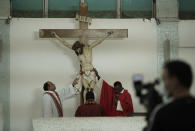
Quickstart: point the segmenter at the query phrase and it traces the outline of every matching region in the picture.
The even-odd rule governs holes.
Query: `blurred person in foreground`
[[[156,107],[152,113],[149,119],[149,123],[147,128],[144,130],[149,131],[195,131],[195,98],[190,95],[190,89],[192,85],[193,77],[192,69],[191,69],[190,65],[182,61],[178,60],[174,60],[175,61],[166,62],[163,68],[162,78],[164,86],[164,94],[168,97],[170,101],[169,102]]]

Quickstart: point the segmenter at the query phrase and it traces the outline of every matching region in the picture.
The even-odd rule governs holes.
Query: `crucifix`
[[[79,19],[79,23],[80,29],[40,29],[39,34],[41,39],[42,38],[55,38],[57,39],[64,45],[68,48],[74,51],[78,57],[80,64],[81,69],[80,70],[80,75],[79,79],[81,79],[82,85],[83,87],[81,91],[81,103],[85,103],[85,95],[88,90],[91,90],[95,88],[96,84],[96,74],[94,70],[94,68],[92,64],[92,49],[103,42],[106,38],[124,38],[128,37],[128,29],[88,29],[88,25],[90,21],[91,23],[91,18],[88,17],[88,4],[83,1],[80,4],[79,9],[79,13],[77,16],[78,21]],[[69,44],[61,38],[79,38],[79,41],[77,41],[73,44]],[[96,40],[90,44],[88,44],[88,39],[98,39]]]

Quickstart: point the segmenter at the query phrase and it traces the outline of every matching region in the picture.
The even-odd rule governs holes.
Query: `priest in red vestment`
[[[97,76],[99,80],[100,85],[99,85],[101,89],[100,104],[104,107],[108,116],[130,116],[132,112],[134,112],[132,100],[130,93],[125,89],[123,87],[121,83],[121,82],[118,81],[114,83],[114,87],[109,85],[107,82],[101,79],[97,71],[95,70]]]
[[[94,93],[92,91],[88,91],[86,94],[86,103],[78,107],[78,108],[75,114],[76,117],[95,117],[102,116],[106,116],[106,113],[104,107],[99,104],[96,103],[94,99],[95,99],[94,97]]]

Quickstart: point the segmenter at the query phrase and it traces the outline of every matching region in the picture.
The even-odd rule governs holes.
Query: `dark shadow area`
[[[27,11],[18,10],[14,10],[12,11],[12,15],[13,17],[26,18],[42,18],[43,16],[43,12],[42,10],[36,11],[31,11],[27,10]],[[121,17],[122,18],[152,18],[152,11],[123,11]],[[78,11],[65,11],[49,10],[48,17],[51,18],[75,18]],[[116,11],[89,11],[88,14],[89,17],[94,18],[116,18]]]
[[[42,18],[43,16],[43,11],[41,10],[35,10],[37,11],[31,10],[12,10],[12,17],[16,17],[27,18]]]
[[[179,19],[184,20],[191,20],[195,19],[195,11],[179,11]]]

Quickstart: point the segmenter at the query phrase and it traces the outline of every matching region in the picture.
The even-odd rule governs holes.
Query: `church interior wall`
[[[179,51],[179,58],[180,58],[186,61],[191,64],[192,68],[193,68],[194,74],[193,73],[194,77],[193,84],[191,91],[191,94],[194,95],[195,95],[195,57],[194,59],[195,53],[195,40],[194,36],[195,32],[195,25],[194,27],[195,21],[193,20],[189,20],[185,21],[180,21],[179,28],[179,36],[180,40],[179,47],[178,53]]]
[[[0,20],[0,85],[1,83],[0,92],[0,131],[7,130],[9,130],[10,120],[10,39],[10,28],[8,24],[6,24],[5,20]]]
[[[32,129],[32,119],[35,118],[41,117],[42,95],[43,91],[42,89],[43,83],[49,80],[54,82],[58,90],[69,85],[73,80],[79,70],[79,64],[76,56],[73,51],[71,51],[53,39],[39,39],[38,34],[39,29],[43,28],[58,29],[73,29],[78,28],[78,23],[71,19],[39,18],[13,18],[11,24],[10,40],[11,42],[11,62],[11,72],[10,77],[11,81],[10,90],[10,101],[11,111],[10,115],[11,123],[11,131],[28,131]],[[95,29],[128,29],[128,38],[124,39],[118,39],[106,40],[100,45],[93,49],[93,65],[99,72],[103,79],[104,79],[111,84],[118,80],[123,83],[124,88],[128,89],[132,96],[135,112],[146,112],[143,106],[139,104],[139,100],[135,95],[132,83],[132,75],[138,73],[143,74],[145,81],[152,81],[157,75],[157,47],[156,25],[155,21],[148,21],[144,22],[140,19],[94,19],[91,26],[88,28]],[[79,103],[79,95],[64,102],[64,112],[65,116],[74,116],[75,111]],[[73,43],[75,40],[68,39],[68,42]]]
[[[79,63],[76,56],[73,51],[71,51],[59,43],[54,39],[40,39],[38,32],[40,28],[49,29],[74,29],[78,28],[78,23],[73,20],[75,19],[35,18],[13,18],[10,26],[10,105],[11,131],[30,131],[32,128],[32,119],[41,117],[42,95],[43,92],[42,87],[44,82],[49,80],[55,82],[57,89],[69,86],[79,70]],[[143,19],[93,19],[92,25],[88,27],[91,29],[128,29],[128,38],[122,39],[116,39],[106,40],[100,45],[93,49],[93,64],[103,79],[112,84],[117,80],[122,81],[124,88],[128,89],[132,96],[135,112],[146,112],[143,106],[139,104],[139,100],[135,95],[132,83],[132,74],[143,74],[145,81],[151,81],[158,76],[157,71],[157,29],[155,21],[150,22],[150,21],[143,22]],[[191,63],[193,68],[195,69],[195,62],[193,58],[195,50],[194,45],[195,39],[193,35],[195,31],[194,27],[195,21],[181,21],[179,24],[179,48],[179,57]],[[79,104],[79,96],[77,96],[64,101],[64,116],[73,116]],[[68,42],[73,43],[76,39],[72,40],[68,38]],[[192,94],[195,94],[195,85],[192,89]]]

